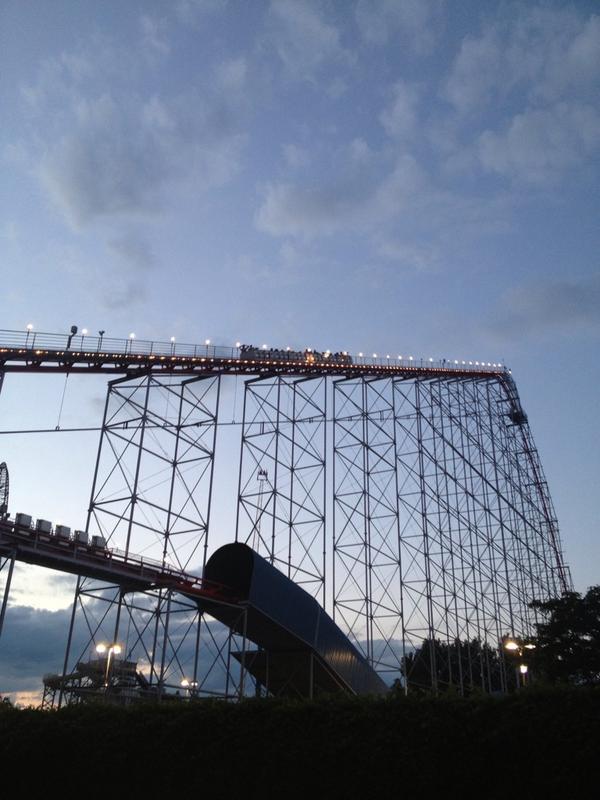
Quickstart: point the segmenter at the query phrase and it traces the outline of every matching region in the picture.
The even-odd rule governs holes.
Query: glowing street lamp
[[[537,648],[534,643],[514,637],[506,637],[503,644],[504,649],[518,657],[519,663],[515,665],[517,688],[527,685],[528,665],[522,661],[526,650],[532,651]]]
[[[109,685],[110,669],[111,661],[114,655],[118,655],[123,651],[120,645],[116,643],[108,644],[101,643],[96,646],[96,652],[100,655],[106,654],[107,661],[106,666],[104,685],[105,690],[107,690]]]
[[[194,680],[190,681],[188,678],[183,678],[180,683],[180,686],[185,689],[190,697],[194,696],[197,690],[198,682]]]

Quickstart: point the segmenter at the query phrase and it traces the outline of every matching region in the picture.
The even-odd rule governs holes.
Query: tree
[[[0,712],[13,709],[13,706],[11,701],[9,697],[4,697],[0,696]]]
[[[490,691],[502,690],[502,665],[497,650],[477,639],[469,641],[456,640],[449,643],[435,639],[425,638],[420,647],[403,659],[402,669],[403,677],[411,692],[448,691],[459,691],[466,694],[479,690]]]
[[[569,682],[578,685],[600,684],[600,585],[590,587],[583,598],[579,592],[564,592],[561,597],[545,601],[535,601],[530,605],[545,617],[544,621],[536,623],[537,635],[533,640],[536,647],[533,656],[533,665],[536,675],[550,682]]]

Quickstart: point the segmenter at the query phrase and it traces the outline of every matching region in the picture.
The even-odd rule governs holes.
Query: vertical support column
[[[471,660],[474,666],[473,678],[483,690],[489,689],[490,681],[489,660],[485,658],[485,648],[493,630],[493,577],[490,570],[489,557],[488,508],[485,497],[485,476],[482,471],[481,432],[482,422],[481,411],[478,401],[478,378],[471,381],[463,381],[459,384],[462,414],[461,437],[461,448],[463,453],[466,494],[466,506],[469,523],[469,544],[473,569],[473,595],[475,603],[474,623],[476,630],[476,638],[469,643]]]
[[[380,674],[390,682],[400,674],[403,652],[402,621],[402,603],[398,525],[398,503],[396,461],[396,433],[394,423],[394,400],[391,379],[370,379],[361,377],[334,381],[333,445],[334,451],[334,529],[333,564],[334,618]]]
[[[15,560],[15,553],[13,552],[9,557],[0,557],[0,574],[5,571],[6,578],[4,586],[2,604],[0,610],[0,636],[1,638],[9,598]]]
[[[415,389],[416,430],[417,438],[418,458],[419,502],[420,508],[424,572],[424,599],[426,607],[427,623],[427,636],[429,643],[429,662],[431,682],[431,688],[436,693],[438,689],[438,677],[436,637],[437,620],[434,616],[432,569],[432,557],[430,545],[429,493],[426,482],[425,465],[429,460],[429,453],[425,454],[424,447],[424,430],[426,423],[424,416],[422,397],[422,385],[420,380],[415,380]]]
[[[437,636],[443,636],[446,630],[446,620],[436,600],[434,613],[433,583],[443,590],[443,581],[438,580],[443,571],[438,554],[432,563],[430,544],[438,516],[436,468],[436,455],[433,447],[431,418],[427,412],[426,390],[418,379],[397,379],[393,381],[399,521],[399,555],[403,616],[403,638],[406,653],[403,669],[406,688],[437,688],[439,650]]]
[[[452,460],[452,441],[451,437],[452,415],[447,413],[445,398],[447,387],[447,380],[430,381],[429,389],[433,435],[433,456],[436,464],[434,494],[437,499],[436,525],[439,538],[441,569],[441,574],[447,654],[447,673],[445,677],[449,685],[457,686],[460,694],[464,694],[465,688],[463,662],[462,654],[465,646],[461,639],[461,620],[459,610],[459,599],[461,595],[460,564],[457,554],[458,541],[457,536],[458,524],[455,517],[455,510],[452,500],[456,493],[454,478],[451,468]]]
[[[489,380],[483,379],[472,382],[473,403],[476,410],[477,426],[473,430],[473,469],[477,476],[478,524],[481,571],[481,586],[484,603],[482,607],[483,639],[481,643],[481,669],[485,677],[484,688],[489,691],[503,690],[505,685],[502,662],[498,655],[498,648],[502,639],[503,555],[497,545],[498,531],[502,524],[502,515],[494,441],[496,437],[495,420],[492,409]]]

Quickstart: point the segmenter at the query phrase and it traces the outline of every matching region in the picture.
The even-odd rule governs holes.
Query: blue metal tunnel
[[[314,598],[245,544],[233,543],[219,548],[208,560],[204,573],[205,579],[228,588],[232,602],[227,604],[202,600],[198,604],[209,614],[257,645],[261,649],[245,651],[233,654],[254,677],[273,694],[305,697],[324,692],[344,692],[357,695],[386,693],[388,687]]]

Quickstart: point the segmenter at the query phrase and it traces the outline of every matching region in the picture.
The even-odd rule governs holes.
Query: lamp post
[[[190,699],[196,695],[196,691],[198,686],[198,682],[194,680],[191,681],[186,678],[183,678],[180,683],[181,687],[187,690],[188,696]]]
[[[104,684],[105,691],[109,688],[110,666],[113,655],[119,655],[122,651],[121,645],[114,643],[109,645],[101,643],[96,646],[96,652],[101,655],[106,654],[107,661],[106,666]]]
[[[528,681],[528,665],[523,660],[526,650],[533,651],[536,647],[536,645],[528,641],[514,637],[507,637],[504,641],[503,646],[505,650],[518,657],[519,663],[515,663],[516,679],[517,689],[527,685]]]

